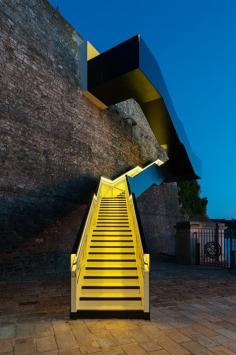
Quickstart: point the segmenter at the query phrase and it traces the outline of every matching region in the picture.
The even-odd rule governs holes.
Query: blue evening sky
[[[209,216],[213,218],[236,218],[236,0],[107,0],[87,1],[69,0],[49,0],[54,6],[58,6],[61,13],[84,38],[88,40],[101,52],[138,33],[143,37],[158,61],[177,112],[184,126],[193,150],[200,158],[202,162],[202,178],[200,182],[202,190],[202,196],[207,196],[209,200],[208,209]]]

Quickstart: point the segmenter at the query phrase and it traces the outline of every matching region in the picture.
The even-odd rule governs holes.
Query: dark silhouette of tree
[[[197,217],[201,217],[207,218],[207,209],[208,199],[205,197],[201,198],[200,195],[201,189],[199,183],[195,180],[190,180],[188,181],[182,181],[178,182],[179,192],[179,197],[184,213],[188,215],[189,218]]]

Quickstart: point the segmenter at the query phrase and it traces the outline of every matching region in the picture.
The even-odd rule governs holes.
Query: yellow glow
[[[87,91],[86,90],[83,94],[96,106],[103,110],[107,108],[107,106],[93,95],[89,92]]]
[[[100,54],[96,48],[89,42],[87,40],[87,60],[89,60],[99,55]]]
[[[138,166],[114,180],[101,177],[99,188],[97,194],[93,199],[81,239],[77,254],[71,255],[71,293],[73,309],[80,310],[135,310],[146,311],[149,306],[149,287],[147,274],[149,273],[150,255],[144,253],[134,206],[133,197],[129,193],[126,179],[126,175],[134,176],[146,169]],[[99,300],[91,300],[91,297],[102,298]],[[157,160],[152,164],[157,164],[161,160]],[[127,297],[132,299],[127,301]]]
[[[168,145],[166,144],[162,144],[161,147],[162,148],[166,151],[168,150]]]
[[[155,163],[159,166],[160,166],[165,163],[160,159],[157,159]]]

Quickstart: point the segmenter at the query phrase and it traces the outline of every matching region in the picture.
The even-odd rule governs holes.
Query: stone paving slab
[[[168,263],[154,264],[151,279],[151,321],[139,320],[117,320],[113,319],[101,320],[95,319],[69,320],[69,302],[70,294],[69,283],[63,279],[59,281],[35,281],[10,284],[0,283],[0,354],[17,354],[21,355],[30,354],[66,355],[81,354],[114,355],[125,354],[140,355],[144,354],[161,355],[215,354],[222,355],[229,355],[236,354],[236,273],[221,269],[213,269],[179,265]]]

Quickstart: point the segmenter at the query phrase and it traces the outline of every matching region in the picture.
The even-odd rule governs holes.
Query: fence
[[[196,231],[192,232],[191,239],[191,248],[192,258],[195,264],[203,265],[207,265],[218,266],[227,268],[231,269],[236,268],[236,230],[229,228],[223,229],[219,229],[217,223],[215,229],[209,228],[199,229]]]

